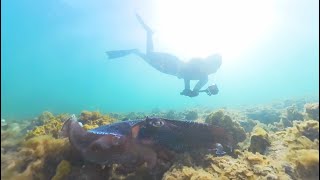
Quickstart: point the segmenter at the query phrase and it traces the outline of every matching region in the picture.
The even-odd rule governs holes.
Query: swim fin
[[[106,51],[106,55],[107,54],[109,59],[119,58],[130,54],[138,50],[134,49],[131,49],[129,50],[118,50],[110,51]]]
[[[153,32],[151,28],[146,24],[145,23],[139,14],[135,13],[137,14],[135,14],[137,19],[143,28],[149,33],[153,34]]]

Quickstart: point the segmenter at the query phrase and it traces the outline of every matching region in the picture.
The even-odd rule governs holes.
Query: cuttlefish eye
[[[161,120],[153,120],[155,121],[151,121],[150,124],[155,127],[160,127],[164,125],[164,122]]]

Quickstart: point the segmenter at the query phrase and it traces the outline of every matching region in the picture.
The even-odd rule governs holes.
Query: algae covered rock
[[[210,114],[205,118],[205,122],[209,124],[224,128],[227,132],[231,134],[233,138],[235,144],[239,142],[241,142],[245,140],[246,136],[246,134],[244,130],[240,125],[238,122],[232,120],[230,116],[223,114],[225,113],[221,110],[218,111]]]
[[[257,124],[257,122],[251,119],[247,119],[243,120],[239,121],[239,122],[241,126],[242,127],[243,127],[246,132],[251,132],[253,129]]]
[[[176,119],[176,112],[173,110],[169,110],[165,115],[164,117],[170,119]]]
[[[286,110],[286,114],[287,118],[289,121],[298,120],[303,120],[304,118],[303,114],[298,111],[296,106],[293,105],[293,106],[288,107]]]
[[[5,119],[1,119],[1,131],[2,129],[6,130],[8,128],[8,124],[6,120]]]
[[[131,112],[126,115],[125,116],[122,120],[124,121],[128,120],[141,119],[145,118],[147,116],[145,114],[141,112],[136,112],[138,113],[134,112]]]
[[[37,119],[39,123],[39,125],[42,125],[46,122],[51,120],[49,119],[53,119],[54,117],[54,116],[51,112],[47,111],[44,111]]]
[[[8,153],[6,155],[2,162],[1,171],[2,172],[1,176],[5,179],[8,177],[13,177],[16,179],[48,179],[48,177],[52,177],[55,173],[50,170],[58,165],[59,161],[61,161],[66,152],[70,150],[69,142],[65,139],[56,139],[51,136],[46,135],[44,136],[37,136],[29,139],[22,143],[21,147],[19,151]]]
[[[59,164],[56,169],[56,173],[52,179],[50,180],[61,180],[65,178],[71,171],[71,165],[68,161],[64,160],[62,160]]]
[[[280,121],[280,117],[281,113],[279,111],[272,108],[253,108],[251,109],[247,109],[246,112],[248,118],[255,120],[257,120],[265,124],[271,124],[275,122],[279,122]]]
[[[279,123],[274,123],[277,125],[278,124],[282,126],[282,128],[291,127],[293,126],[293,122],[291,121],[286,117],[282,117]]]
[[[32,137],[34,138],[29,139],[23,143],[23,147],[32,150],[33,157],[34,156],[40,158],[49,156],[53,156],[53,157],[59,154],[60,154],[68,148],[69,148],[68,143],[69,142],[65,139],[60,139],[52,138],[54,137],[47,135],[43,135],[45,136]]]
[[[308,103],[303,107],[305,107],[305,111],[308,117],[308,118],[319,121],[319,103]]]
[[[165,180],[179,180],[192,179],[197,180],[195,179],[204,180],[210,180],[214,179],[214,176],[203,169],[201,168],[196,169],[192,167],[183,166],[180,170],[180,168],[174,168],[166,173],[164,175],[162,179]]]
[[[67,114],[61,114],[57,116],[54,116],[52,113],[48,112],[44,112],[38,118],[42,125],[40,126],[35,126],[31,131],[27,133],[26,138],[27,139],[29,139],[33,137],[45,135],[51,135],[56,138],[60,135],[59,134],[65,120],[66,121],[68,119],[69,115]]]
[[[82,111],[80,115],[79,121],[83,124],[83,128],[87,130],[92,129],[98,127],[102,125],[106,125],[112,123],[116,121],[117,120],[108,115],[102,115],[100,112],[96,111],[91,112],[89,111]]]
[[[258,126],[256,126],[253,131],[250,138],[250,145],[248,150],[251,152],[255,153],[258,152],[261,154],[265,154],[265,152],[268,146],[270,146],[270,142],[268,134],[264,129]]]
[[[296,126],[296,127],[301,134],[302,135],[308,138],[312,141],[315,139],[319,139],[319,121],[309,120],[308,121],[304,121],[304,122],[297,125]]]
[[[185,119],[188,120],[193,121],[191,120],[196,120],[198,118],[198,114],[197,111],[193,110],[187,110],[189,111],[185,112]]]
[[[258,153],[256,154],[246,151],[244,152],[239,152],[239,156],[235,159],[230,156],[215,157],[215,156],[208,154],[201,163],[197,163],[192,161],[187,165],[178,160],[164,175],[162,179],[215,179],[219,180],[236,179],[250,180],[261,179],[290,179],[290,177],[281,169],[281,165],[277,163],[272,159]]]
[[[302,179],[319,179],[319,150],[311,149],[300,149],[302,150],[297,150],[288,154],[288,159],[289,157],[290,161],[293,161],[295,166],[295,172],[298,174],[296,175]]]

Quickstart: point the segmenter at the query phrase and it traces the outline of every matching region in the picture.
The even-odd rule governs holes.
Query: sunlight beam
[[[274,20],[274,11],[272,8],[273,1],[245,0],[241,1],[231,0],[191,0],[187,1],[183,0],[159,0],[154,4],[156,11],[154,27],[156,30],[155,38],[158,43],[156,49],[168,51],[177,55],[185,60],[191,57],[204,57],[216,52],[219,52],[228,57],[236,57],[241,55],[254,46],[271,30]]]

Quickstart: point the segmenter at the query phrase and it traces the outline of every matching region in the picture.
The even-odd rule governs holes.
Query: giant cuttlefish
[[[144,119],[124,121],[102,126],[88,131],[82,128],[74,115],[63,124],[62,132],[65,137],[68,137],[72,147],[79,151],[84,159],[95,163],[103,165],[115,163],[124,164],[134,164],[146,162],[148,167],[153,167],[156,163],[157,158],[156,147],[160,147],[177,152],[181,152],[203,148],[208,148],[215,147],[216,151],[216,154],[224,154],[223,147],[232,145],[232,137],[224,130],[225,129],[203,123],[199,123],[188,121],[171,120],[162,118],[150,118],[148,117]]]

